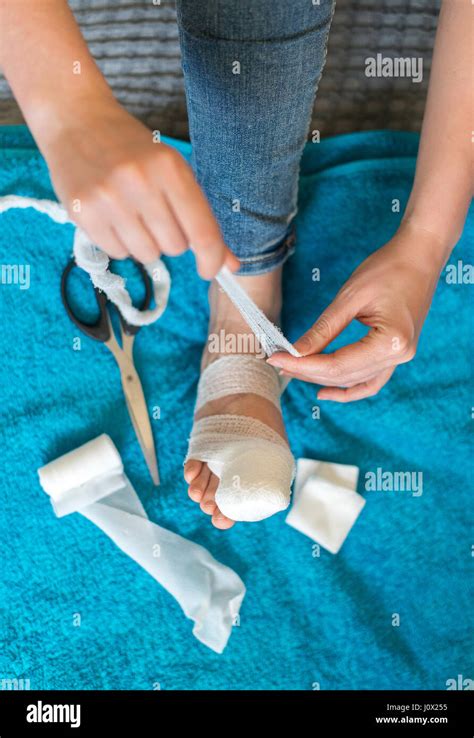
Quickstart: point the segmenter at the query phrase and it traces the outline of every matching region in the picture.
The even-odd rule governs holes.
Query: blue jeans
[[[192,163],[195,174],[209,201],[221,228],[225,241],[242,262],[239,274],[260,274],[279,267],[294,250],[295,235],[292,222],[296,213],[299,167],[303,148],[308,136],[311,114],[318,83],[325,60],[327,39],[333,12],[333,0],[266,0],[177,0],[179,31],[193,156]]]

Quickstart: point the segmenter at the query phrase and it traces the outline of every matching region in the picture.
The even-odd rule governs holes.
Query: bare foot
[[[201,372],[212,362],[224,355],[231,353],[256,355],[264,360],[265,356],[259,343],[227,296],[216,282],[212,282],[209,290],[210,310],[209,339],[203,354],[201,366]],[[218,414],[225,414],[247,416],[257,419],[269,426],[286,441],[286,435],[281,413],[271,401],[252,393],[241,393],[209,401],[195,415],[195,420]],[[210,471],[207,463],[197,460],[189,459],[184,466],[184,477],[189,486],[188,493],[191,499],[200,505],[202,511],[210,516],[214,526],[223,530],[232,527],[235,523],[221,513],[215,502],[215,495],[220,479]],[[281,308],[281,268],[262,275],[237,277],[242,286],[273,323],[279,324]]]

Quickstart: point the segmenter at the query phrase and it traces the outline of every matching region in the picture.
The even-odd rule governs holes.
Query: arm
[[[224,262],[234,269],[238,262],[226,247],[206,199],[196,182],[190,168],[178,152],[163,143],[154,143],[152,133],[119,105],[92,57],[65,0],[0,0],[0,66],[10,85],[33,135],[48,164],[55,191],[73,220],[84,229],[90,238],[115,258],[122,258],[130,254],[144,262],[153,260],[161,252],[173,255],[183,252],[191,243],[196,255],[200,275],[206,278],[213,278]]]
[[[295,345],[305,358],[295,358],[288,355],[276,355],[268,361],[291,376],[323,385],[317,398],[344,402],[366,398],[377,393],[390,377],[398,364],[406,362],[414,357],[419,336],[442,270],[462,231],[474,187],[472,141],[473,122],[472,49],[472,29],[474,10],[471,0],[444,0],[440,16],[414,184],[401,225],[393,238],[370,256],[357,268],[329,306],[310,329]],[[360,341],[329,354],[319,354],[355,318],[371,328]]]
[[[472,134],[474,124],[473,93],[474,86],[472,49],[474,24],[474,7],[469,0],[444,0],[441,10],[434,51],[432,68],[423,124],[414,184],[404,217],[404,222],[432,233],[440,243],[441,254],[446,260],[461,235],[474,188],[474,164]]]

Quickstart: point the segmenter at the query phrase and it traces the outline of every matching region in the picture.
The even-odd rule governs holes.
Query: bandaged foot
[[[260,346],[237,311],[215,282],[210,289],[211,316],[208,346],[204,352],[195,413],[195,420],[185,464],[184,476],[189,485],[189,495],[211,519],[215,526],[222,529],[230,528],[235,521],[259,521],[287,508],[290,501],[290,492],[295,470],[294,460],[288,446],[280,406],[281,385],[279,375],[267,364]],[[272,272],[258,277],[241,277],[247,292],[273,322],[278,322],[280,307],[280,273]]]

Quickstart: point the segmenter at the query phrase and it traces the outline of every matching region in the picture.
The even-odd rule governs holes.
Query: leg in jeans
[[[293,250],[295,238],[292,223],[296,210],[298,178],[301,155],[307,137],[316,90],[325,60],[327,38],[333,11],[332,0],[194,0],[178,0],[177,8],[195,174],[213,209],[227,243],[242,262],[238,280],[274,322],[278,322],[281,305],[281,267]],[[252,393],[242,393],[209,402],[197,411],[196,418],[219,414],[236,414],[257,418],[286,439],[281,415],[273,403]],[[221,515],[215,503],[215,494],[219,481],[204,462],[190,460],[185,467],[185,476],[190,486],[189,494],[220,528],[230,527],[231,522]],[[226,297],[212,284],[210,290],[211,317],[210,334],[242,334],[249,331]],[[203,358],[203,369],[221,355],[205,350]]]

